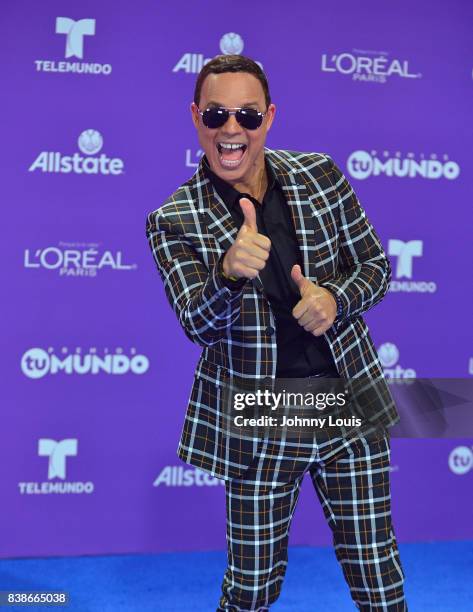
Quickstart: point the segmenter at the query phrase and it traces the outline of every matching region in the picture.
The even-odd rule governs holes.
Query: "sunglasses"
[[[199,113],[202,117],[203,123],[207,128],[214,129],[221,127],[228,121],[230,115],[234,115],[237,121],[243,128],[251,130],[257,129],[261,126],[263,119],[266,114],[255,109],[249,108],[238,108],[230,109],[218,107],[212,107],[202,111],[199,109]]]

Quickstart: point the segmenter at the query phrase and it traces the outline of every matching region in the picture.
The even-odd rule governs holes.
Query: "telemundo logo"
[[[91,494],[94,490],[94,483],[90,481],[83,482],[81,481],[66,481],[66,461],[68,457],[76,457],[78,453],[78,440],[75,438],[69,438],[60,440],[56,440],[49,438],[42,438],[38,440],[38,456],[48,458],[48,480],[44,482],[18,482],[19,493],[28,495],[35,494]]]
[[[382,175],[390,177],[405,178],[415,178],[419,177],[432,180],[443,178],[450,180],[456,179],[460,173],[460,167],[456,162],[449,160],[447,155],[444,155],[442,161],[438,159],[438,155],[431,155],[428,160],[422,155],[420,161],[415,161],[413,153],[409,153],[403,158],[399,151],[393,156],[387,151],[383,152],[383,160],[378,156],[376,151],[369,152],[362,150],[357,150],[350,154],[347,161],[347,168],[350,175],[357,180],[365,180],[369,178]]]
[[[67,58],[72,57],[83,58],[83,44],[84,36],[91,36],[95,34],[95,19],[82,19],[75,21],[66,17],[57,17],[56,22],[56,33],[66,35],[65,56]]]
[[[61,35],[65,35],[65,47],[64,56],[66,60],[70,58],[75,58],[82,60],[84,56],[84,37],[91,37],[95,35],[96,27],[96,20],[91,18],[87,18],[76,20],[66,17],[56,17],[55,33]],[[95,62],[79,62],[48,60],[39,59],[34,61],[37,72],[69,73],[101,75],[109,75],[112,71],[112,66],[108,63],[103,64]]]
[[[41,152],[29,168],[29,172],[40,171],[44,173],[66,173],[95,175],[99,174],[116,176],[122,174],[124,169],[124,161],[120,158],[110,158],[102,152],[99,157],[94,157],[103,148],[103,138],[100,132],[94,129],[85,129],[79,136],[77,141],[78,147],[85,157],[76,152],[71,155],[64,155],[60,152],[48,151]]]
[[[123,375],[129,373],[139,375],[146,373],[149,368],[149,360],[145,355],[137,354],[135,349],[131,349],[129,356],[124,354],[121,348],[112,353],[105,348],[102,357],[96,354],[96,349],[90,349],[87,353],[80,348],[74,353],[70,354],[67,348],[63,348],[60,355],[54,353],[52,347],[46,351],[41,348],[31,348],[24,353],[21,359],[21,369],[24,375],[31,379],[37,380],[48,375],[55,375],[61,373],[68,375],[96,375],[100,373],[111,375]]]
[[[448,464],[450,469],[454,474],[459,475],[464,475],[468,473],[473,467],[473,450],[466,446],[458,446],[452,450],[449,456],[448,460]]]
[[[389,287],[389,292],[424,293],[435,293],[437,289],[436,283],[432,281],[413,280],[413,266],[414,258],[420,258],[423,254],[423,240],[413,240],[405,241],[398,239],[390,239],[388,243],[388,255],[397,258],[394,274],[395,278],[391,280]]]

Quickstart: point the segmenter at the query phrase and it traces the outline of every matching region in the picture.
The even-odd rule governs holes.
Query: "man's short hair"
[[[195,86],[194,97],[194,103],[199,106],[202,85],[206,77],[210,74],[220,74],[228,72],[245,72],[253,75],[261,82],[265,97],[266,109],[270,105],[271,101],[268,82],[265,74],[259,65],[253,60],[247,57],[240,55],[218,55],[209,62],[205,64],[199,73]]]

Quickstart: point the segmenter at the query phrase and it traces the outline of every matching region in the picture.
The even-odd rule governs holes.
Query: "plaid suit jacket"
[[[205,175],[202,160],[196,173],[164,202],[162,206],[147,216],[146,234],[169,301],[186,335],[203,349],[195,371],[194,380],[178,450],[180,459],[223,479],[238,477],[248,466],[263,440],[229,436],[222,424],[222,386],[234,376],[248,380],[275,380],[277,349],[274,317],[259,277],[247,281],[241,291],[234,292],[223,285],[217,271],[217,262],[232,244],[238,232],[230,213]],[[361,314],[376,304],[385,296],[391,276],[391,268],[379,239],[346,178],[328,154],[305,153],[265,148],[265,155],[272,167],[290,208],[303,261],[303,275],[338,295],[343,305],[343,313],[325,334],[339,374],[346,379],[366,377],[382,381],[376,392],[379,402],[373,402],[369,410],[376,411],[383,425],[388,427],[398,422],[399,417],[383,375],[379,359]]]

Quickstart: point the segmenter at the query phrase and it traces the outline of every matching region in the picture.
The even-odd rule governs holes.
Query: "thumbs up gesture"
[[[240,198],[240,206],[244,216],[244,221],[238,233],[234,242],[226,254],[223,260],[223,270],[226,276],[241,277],[252,279],[256,277],[260,271],[265,267],[269,254],[271,246],[271,242],[268,237],[258,233],[256,218],[256,212],[253,204],[248,198]]]
[[[292,313],[302,327],[315,336],[321,336],[331,327],[336,317],[337,306],[335,297],[327,290],[319,286],[303,276],[301,269],[299,265],[294,265],[291,271],[291,277],[297,286],[301,295],[301,299],[293,309]]]

